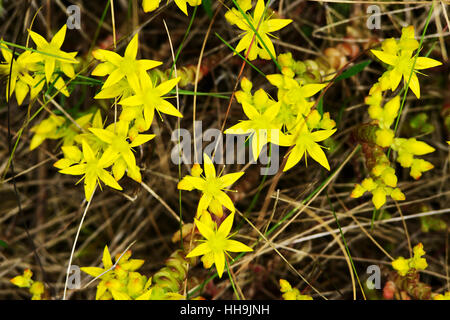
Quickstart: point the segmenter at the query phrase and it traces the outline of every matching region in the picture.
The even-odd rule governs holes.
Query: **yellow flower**
[[[243,110],[245,114],[250,120],[245,120],[233,126],[225,131],[225,134],[250,134],[252,152],[253,160],[257,160],[264,146],[268,143],[273,143],[278,144],[278,137],[281,125],[275,121],[279,111],[281,103],[276,103],[269,107],[262,113],[261,113],[252,105],[244,101],[242,103]]]
[[[154,86],[150,77],[146,72],[140,74],[140,85],[135,92],[137,94],[122,100],[118,103],[125,106],[124,111],[128,108],[143,106],[143,113],[147,129],[149,128],[153,120],[155,109],[159,112],[182,118],[183,116],[172,104],[163,98],[163,96],[169,93],[176,85],[179,81],[180,77],[163,82],[157,86]]]
[[[196,219],[195,218],[195,223],[202,236],[206,239],[189,253],[186,257],[189,258],[204,255],[203,260],[207,261],[209,265],[215,264],[218,275],[221,279],[225,266],[225,255],[229,252],[249,252],[254,250],[239,241],[228,239],[231,237],[230,233],[232,226],[234,217],[234,213],[231,213],[222,223],[218,229],[209,225],[207,225]]]
[[[400,257],[392,261],[392,267],[397,271],[399,275],[404,276],[408,273],[409,269],[410,269],[409,266],[408,260],[403,257]]]
[[[224,206],[232,212],[234,212],[235,208],[233,203],[227,194],[223,191],[237,181],[245,172],[232,173],[221,176],[216,176],[216,172],[211,159],[205,154],[203,155],[204,161],[204,177],[199,177],[188,175],[183,178],[178,184],[178,189],[190,191],[194,189],[200,190],[202,192],[202,196],[199,202],[197,210],[197,217],[201,216],[204,210],[211,209],[209,210],[219,217],[223,216],[222,205]]]
[[[156,136],[152,134],[139,134],[134,138],[132,142],[128,142],[128,131],[129,123],[124,121],[119,121],[110,125],[107,129],[95,128],[88,129],[97,137],[108,145],[104,152],[112,157],[116,158],[112,170],[116,180],[120,180],[122,177],[126,169],[128,169],[128,175],[137,182],[141,182],[141,175],[137,166],[135,157],[132,151],[132,148],[143,144],[154,138]]]
[[[35,79],[30,76],[29,72],[33,72],[38,70],[37,64],[40,60],[39,56],[31,53],[31,51],[25,51],[18,56],[17,59],[14,59],[11,51],[6,45],[2,44],[0,46],[2,54],[6,62],[0,65],[0,74],[8,75],[6,82],[6,99],[7,101],[14,91],[15,92],[18,105],[21,105],[29,91],[30,93],[30,99],[34,99],[43,86],[44,82],[38,83],[40,84],[35,83]],[[11,82],[11,90],[8,89]],[[11,72],[11,77],[9,80],[10,70]],[[10,67],[12,62],[12,68]]]
[[[397,271],[400,276],[404,276],[413,269],[416,270],[425,270],[428,266],[426,259],[421,257],[426,254],[423,248],[423,244],[419,242],[413,249],[413,257],[409,259],[406,259],[402,257],[395,259],[392,263],[392,267]]]
[[[151,284],[152,278],[148,279],[135,271],[143,265],[144,260],[138,259],[129,259],[131,255],[131,251],[128,251],[122,255],[120,254],[115,257],[116,262],[116,266],[112,268],[113,264],[110,253],[107,246],[105,246],[102,259],[103,268],[95,267],[82,267],[80,270],[94,277],[98,277],[101,280],[97,286],[96,300],[109,300],[113,298],[116,300],[127,300],[134,299],[139,300],[143,299],[147,300],[151,294],[149,288]]]
[[[40,35],[30,30],[29,29],[29,34],[35,43],[39,52],[34,53],[39,56],[44,63],[44,70],[47,83],[51,82],[53,74],[56,68],[60,69],[67,77],[74,78],[75,74],[73,64],[77,64],[78,62],[75,58],[77,52],[68,53],[60,50],[65,38],[67,26],[65,24],[55,35],[49,43]]]
[[[379,209],[382,205],[386,203],[386,189],[381,186],[378,187],[372,191],[373,197],[372,196],[372,201],[376,209]]]
[[[142,3],[142,5],[144,12],[151,12],[155,10],[159,7],[161,0],[143,0]]]
[[[226,13],[225,17],[231,25],[235,25],[239,28],[244,31],[242,39],[239,42],[235,50],[236,52],[240,52],[244,50],[249,60],[255,60],[259,54],[260,58],[268,60],[276,56],[274,46],[269,37],[270,33],[281,29],[293,21],[290,19],[274,19],[265,16],[265,7],[264,0],[258,0],[252,16],[249,14],[245,13],[246,17],[241,13],[247,11],[252,8],[251,0],[238,0],[237,2],[242,12],[234,7]],[[257,36],[253,30],[256,30],[261,39]],[[269,51],[265,50],[263,42]],[[249,47],[253,40],[251,48]]]
[[[10,279],[10,282],[17,286],[21,288],[29,288],[29,291],[32,295],[32,300],[41,300],[45,290],[44,284],[41,282],[32,280],[31,278],[33,274],[31,270],[29,269],[25,269],[23,273],[23,275],[17,276],[12,279]]]
[[[375,139],[376,144],[384,148],[387,147],[388,147],[393,143],[394,137],[395,135],[393,130],[389,129],[378,129],[376,132],[376,141]]]
[[[29,269],[25,269],[23,275],[21,275],[17,276],[10,280],[10,282],[17,286],[21,288],[30,288],[33,283],[33,281],[31,278],[33,274],[31,270]]]
[[[450,300],[450,291],[446,291],[444,295],[440,294],[435,295],[433,299],[436,300]]]
[[[30,131],[34,132],[34,135],[30,143],[30,151],[36,148],[46,139],[57,139],[62,137],[62,131],[61,129],[65,122],[66,121],[64,117],[58,116],[51,114],[47,119],[43,120],[38,124],[32,127]]]
[[[303,119],[293,131],[293,135],[280,135],[280,146],[290,146],[294,145],[288,156],[288,159],[283,171],[287,171],[294,166],[305,156],[305,163],[308,155],[310,156],[321,165],[328,170],[331,170],[326,156],[318,142],[322,141],[330,137],[337,129],[327,130],[319,130],[312,132],[309,129],[305,121]]]
[[[102,88],[104,89],[113,85],[120,81],[121,79],[126,78],[130,86],[135,92],[139,90],[139,75],[146,72],[146,71],[162,64],[162,62],[146,59],[136,60],[138,48],[138,33],[136,33],[128,45],[126,49],[123,57],[112,51],[98,49],[92,53],[97,60],[103,61],[92,71],[92,75],[97,76],[104,76],[109,75]]]
[[[187,15],[188,15],[187,8],[187,3],[192,6],[196,6],[200,5],[202,1],[200,0],[175,0],[176,5],[178,6],[181,11]],[[142,4],[144,12],[150,12],[155,10],[159,7],[161,0],[143,0]]]
[[[383,51],[379,50],[370,50],[380,60],[393,67],[388,72],[389,74],[390,84],[392,91],[396,90],[403,76],[405,86],[410,78],[409,86],[419,100],[420,97],[420,87],[418,78],[416,74],[418,70],[427,69],[441,65],[442,63],[433,59],[425,57],[417,57],[414,65],[415,58],[412,54],[415,46],[408,46],[408,44],[411,40],[411,30],[412,32],[412,40],[414,36],[414,30],[411,26],[402,30],[402,40],[400,40],[400,46],[401,50],[397,53],[396,49],[390,50],[384,49]]]
[[[45,290],[44,285],[42,282],[36,281],[31,285],[29,292],[32,294],[32,300],[41,300],[41,297]]]
[[[279,282],[280,286],[280,290],[283,294],[282,296],[284,300],[313,300],[312,296],[306,295],[302,295],[298,289],[296,288],[292,288],[292,287],[288,281],[280,278]]]
[[[104,152],[100,159],[98,159],[87,142],[83,139],[82,146],[83,155],[85,163],[79,164],[65,168],[59,171],[60,173],[72,175],[83,175],[86,201],[87,199],[89,201],[94,191],[96,185],[99,180],[103,181],[107,185],[118,190],[122,190],[121,186],[117,182],[105,169],[113,164],[113,163],[117,158],[117,154],[111,150]]]
[[[308,118],[308,123],[311,129],[320,123],[321,119],[320,115],[317,111],[310,114],[311,108],[315,103],[314,101],[309,101],[310,98],[324,88],[328,84],[301,84],[292,77],[280,74],[273,74],[266,77],[269,82],[278,88],[278,98],[281,103],[280,109],[277,118],[289,131],[297,124],[299,119],[302,119],[307,116]]]

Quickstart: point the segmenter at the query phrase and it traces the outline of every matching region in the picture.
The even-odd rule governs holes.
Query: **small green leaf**
[[[317,110],[322,117],[324,112],[323,107],[323,98],[320,98],[320,99],[317,105]]]
[[[5,241],[1,240],[0,241],[0,246],[6,248],[8,248],[8,245]]]
[[[343,80],[351,77],[362,71],[365,68],[373,61],[369,60],[368,61],[364,61],[360,63],[356,64],[347,70],[345,71],[339,76],[335,79],[335,82]]]
[[[202,3],[202,5],[203,7],[210,19],[212,19],[213,14],[212,9],[212,1],[210,0],[203,0]]]

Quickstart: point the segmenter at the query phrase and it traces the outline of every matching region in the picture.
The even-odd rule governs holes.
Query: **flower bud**
[[[379,209],[386,201],[386,194],[383,188],[382,187],[378,187],[371,193],[373,194],[372,201],[376,209]]]
[[[381,129],[376,132],[376,144],[382,147],[388,147],[392,144],[394,137],[394,133],[392,130],[388,129]]]
[[[350,198],[358,198],[362,196],[366,191],[366,189],[359,184],[356,184],[350,196],[352,197]]]
[[[252,83],[247,77],[243,77],[241,81],[241,87],[244,92],[250,92],[252,88]]]

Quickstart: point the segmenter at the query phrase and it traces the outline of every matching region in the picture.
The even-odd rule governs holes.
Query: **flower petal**
[[[210,252],[211,250],[209,247],[208,243],[204,242],[195,247],[186,257],[187,258],[195,257],[197,256],[204,255]]]
[[[233,224],[234,218],[234,212],[232,212],[221,224],[217,232],[217,237],[219,237],[225,239],[229,234],[231,230]]]
[[[213,229],[209,226],[200,221],[201,220],[194,219],[196,225],[199,231],[204,238],[208,240],[214,237],[215,233]]]
[[[113,264],[110,254],[110,253],[107,246],[105,246],[103,253],[102,262],[105,269],[109,269]]]
[[[112,188],[119,190],[123,190],[122,188],[112,176],[106,170],[102,169],[101,168],[98,172],[98,175],[99,177],[104,183]]]
[[[130,146],[133,147],[135,147],[143,144],[149,141],[155,137],[155,135],[153,134],[139,134],[138,136],[134,138]]]
[[[336,129],[331,129],[333,130],[319,130],[311,133],[311,138],[312,136],[313,141],[322,141],[328,138],[336,132]]]
[[[297,164],[302,158],[305,152],[305,148],[303,144],[299,145],[297,145],[293,148],[289,154],[289,156],[283,171],[287,171],[288,170]]]
[[[160,99],[159,103],[158,103],[156,108],[161,112],[167,114],[178,117],[182,118],[183,116],[172,104],[167,101],[163,99]]]
[[[58,48],[61,48],[65,38],[67,26],[68,25],[64,24],[59,31],[55,34],[50,43],[52,45]]]
[[[221,278],[225,267],[225,255],[223,251],[218,251],[220,252],[214,252],[214,260],[216,268],[219,278]]]
[[[178,184],[177,188],[181,190],[184,190],[191,191],[194,189],[200,190],[204,190],[205,186],[205,180],[199,177],[195,177],[187,175]]]
[[[76,175],[83,175],[86,171],[86,164],[80,164],[69,167],[58,171],[63,174]]]
[[[209,194],[203,194],[201,198],[200,199],[197,210],[196,215],[198,218],[203,212],[203,210],[207,210],[212,200],[212,196]]]
[[[102,89],[109,87],[120,81],[125,75],[124,74],[120,69],[116,69],[109,75],[107,79],[104,83],[102,87]]]
[[[156,87],[158,90],[160,94],[160,96],[162,96],[170,92],[176,85],[180,80],[182,78],[180,77],[172,79],[163,82]]]
[[[115,136],[114,133],[108,130],[97,128],[89,128],[89,132],[90,131],[101,140],[105,142],[106,143],[111,144]]]
[[[237,173],[232,173],[224,175],[219,178],[221,184],[221,188],[225,188],[230,186],[236,182],[245,172],[235,172]]]
[[[417,99],[420,99],[420,87],[418,78],[415,72],[413,72],[413,74],[411,76],[410,83],[409,81],[409,86],[415,95],[416,95]]]
[[[136,33],[131,40],[128,45],[125,51],[124,55],[125,57],[135,59],[137,55],[138,47],[138,33]]]
[[[390,65],[395,65],[397,60],[397,58],[395,55],[389,54],[383,51],[377,50],[371,50],[372,53],[380,60]]]
[[[30,30],[28,30],[31,37],[36,45],[39,51],[39,48],[43,47],[48,45],[48,42],[42,36],[35,32]]]
[[[205,153],[203,154],[204,162],[204,170],[206,179],[214,178],[216,177],[216,173],[214,165],[211,159]]]
[[[279,30],[283,28],[292,22],[294,21],[290,19],[271,19],[266,22],[265,22],[267,30],[267,32],[273,32]]]
[[[312,143],[306,147],[307,149],[307,153],[316,161],[328,170],[330,170],[330,167],[326,156],[319,144],[315,143]]]
[[[238,241],[234,240],[226,240],[225,250],[227,251],[234,252],[248,252],[253,251],[253,249],[246,245]]]
[[[417,59],[415,65],[415,69],[419,70],[426,69],[438,66],[443,64],[441,62],[427,57],[417,57]]]

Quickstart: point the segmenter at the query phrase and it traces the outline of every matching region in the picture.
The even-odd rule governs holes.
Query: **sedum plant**
[[[385,148],[390,148],[398,153],[396,160],[403,168],[410,168],[410,175],[415,179],[419,179],[424,171],[432,170],[433,166],[430,162],[416,157],[433,152],[435,149],[424,142],[413,138],[405,138],[395,137],[395,131],[391,128],[394,122],[398,118],[401,107],[400,92],[396,94],[383,103],[383,96],[390,91],[395,92],[403,78],[403,90],[411,89],[416,97],[420,99],[420,88],[417,71],[437,66],[441,63],[433,59],[425,57],[419,57],[418,52],[414,55],[415,51],[419,49],[419,43],[414,37],[414,26],[402,28],[402,37],[398,40],[391,38],[382,42],[381,50],[372,50],[373,54],[379,59],[387,64],[388,68],[371,88],[364,102],[369,105],[368,112],[372,122],[359,127],[356,136],[363,145],[367,166],[371,175],[361,183],[356,185],[350,197],[356,198],[360,197],[366,192],[372,193],[372,202],[377,210],[386,202],[387,195],[396,200],[404,200],[405,196],[397,186],[398,181],[393,165],[385,154]]]

